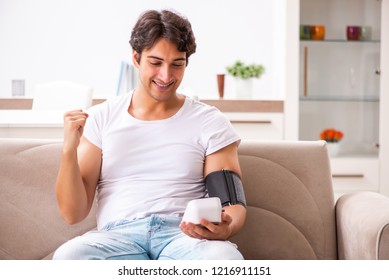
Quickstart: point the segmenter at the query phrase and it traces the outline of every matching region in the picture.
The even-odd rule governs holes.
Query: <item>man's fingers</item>
[[[89,116],[88,115],[87,113],[82,111],[83,110],[73,110],[75,111],[70,111],[65,113],[64,116],[64,118],[69,120],[81,118],[85,119]]]
[[[65,123],[70,124],[71,127],[75,128],[79,128],[84,126],[87,118],[88,118],[88,114],[87,113],[82,111],[83,110],[75,110],[67,112],[64,115],[64,119]]]

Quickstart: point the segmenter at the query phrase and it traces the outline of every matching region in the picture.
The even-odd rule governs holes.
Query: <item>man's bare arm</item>
[[[82,138],[83,129],[88,115],[80,110],[67,112],[64,117],[64,141],[61,158],[60,166],[56,183],[56,190],[57,198],[60,210],[63,217],[68,223],[73,224],[81,221],[88,215],[93,203],[96,187],[100,175],[101,163],[101,150],[83,137]]]
[[[224,213],[222,213],[222,221],[218,226],[205,220],[201,221],[201,227],[190,223],[183,223],[180,228],[189,236],[200,239],[214,239],[225,240],[234,235],[243,227],[246,217],[246,208],[241,205],[233,205],[224,207]],[[237,144],[234,143],[206,157],[204,169],[204,176],[207,176],[210,172],[219,171],[223,169],[234,171],[241,176],[241,171],[238,159]]]

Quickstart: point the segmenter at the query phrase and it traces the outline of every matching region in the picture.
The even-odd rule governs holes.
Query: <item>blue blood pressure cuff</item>
[[[225,206],[239,204],[244,205],[242,206],[247,207],[246,201],[245,197],[242,183],[239,175],[231,170],[224,170],[212,172],[205,177],[205,186],[208,192],[209,197],[219,197],[221,201],[223,207]]]

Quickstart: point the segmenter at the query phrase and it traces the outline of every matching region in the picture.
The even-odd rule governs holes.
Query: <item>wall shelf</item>
[[[224,99],[214,100],[211,99],[207,100],[200,100],[209,105],[217,107],[220,110],[224,112],[271,112],[278,113],[283,112],[284,108],[284,100],[230,100]],[[0,98],[0,110],[27,110],[32,108],[32,98]],[[105,99],[93,99],[93,105],[95,105],[105,101]]]

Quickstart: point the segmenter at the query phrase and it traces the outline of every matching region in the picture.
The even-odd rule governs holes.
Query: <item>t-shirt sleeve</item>
[[[205,114],[205,118],[203,124],[203,129],[202,140],[205,145],[206,150],[205,155],[207,156],[235,142],[239,145],[241,139],[234,129],[230,122],[225,115],[215,108],[209,112]]]
[[[93,106],[88,109],[87,112],[89,116],[86,122],[84,129],[83,136],[89,141],[93,144],[102,149],[103,117],[103,113],[106,106],[107,106],[105,101],[104,103]]]

